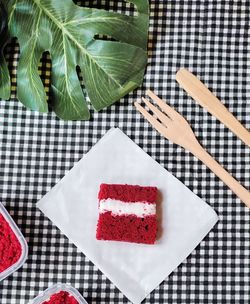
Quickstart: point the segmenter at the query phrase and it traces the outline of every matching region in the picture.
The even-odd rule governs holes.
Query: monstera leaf
[[[98,111],[112,104],[126,94],[140,85],[142,81],[147,58],[146,52],[148,25],[148,0],[128,0],[137,9],[137,15],[133,16],[86,7],[81,7],[68,0],[3,0],[8,14],[8,25],[10,37],[17,37],[20,47],[20,57],[17,69],[17,97],[28,108],[42,112],[48,112],[48,107],[44,87],[38,72],[38,65],[42,55],[46,50],[50,53],[52,64],[51,72],[52,76],[51,82],[52,96],[51,106],[57,115],[64,120],[89,119],[89,110],[78,77],[76,66],[80,67],[85,88],[94,109]],[[1,60],[0,94],[2,99],[8,95],[9,79],[4,61]],[[97,35],[113,38],[109,40],[96,39]]]
[[[5,99],[9,99],[10,95],[10,77],[9,77],[7,65],[3,55],[3,48],[5,45],[8,39],[7,38],[7,14],[4,6],[3,5],[2,1],[0,0],[0,68],[0,96]]]

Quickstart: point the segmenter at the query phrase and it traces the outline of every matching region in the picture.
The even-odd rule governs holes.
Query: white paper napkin
[[[38,202],[38,206],[43,213],[97,266],[123,293],[133,303],[138,304],[154,289],[189,255],[216,223],[218,218],[214,210],[187,188],[183,184],[149,156],[119,129],[111,129],[66,175],[57,185]],[[121,183],[157,186],[162,195],[161,207],[162,211],[162,235],[157,245],[144,245],[119,242],[97,241],[95,237],[98,214],[98,202],[97,197],[100,183]]]

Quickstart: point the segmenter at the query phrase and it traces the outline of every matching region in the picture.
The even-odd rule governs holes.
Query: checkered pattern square
[[[0,283],[0,304],[22,304],[26,303],[47,287],[58,282],[68,282],[80,291],[90,304],[129,303],[122,293],[73,245],[60,232],[36,207],[36,203],[111,127],[116,126],[120,128],[149,154],[216,210],[220,219],[218,224],[183,263],[153,292],[147,297],[144,303],[196,304],[246,304],[250,303],[250,232],[249,228],[250,213],[235,195],[199,161],[179,147],[163,139],[135,110],[133,102],[145,94],[147,87],[152,89],[188,119],[200,141],[212,155],[246,187],[250,190],[250,150],[225,127],[184,93],[175,80],[175,73],[180,67],[185,67],[199,76],[245,126],[250,130],[250,93],[249,88],[250,72],[250,4],[249,0],[234,1],[228,0],[150,0],[149,61],[143,84],[139,89],[131,93],[109,108],[98,113],[91,112],[93,118],[89,121],[63,122],[52,113],[42,114],[26,110],[16,99],[16,70],[19,51],[15,40],[6,50],[6,55],[12,75],[12,94],[11,101],[0,101],[0,198],[24,234],[29,244],[29,256],[25,266]],[[86,4],[133,14],[133,7],[123,1],[109,1],[81,1]],[[45,85],[49,101],[50,65],[49,55],[45,54],[39,68]]]

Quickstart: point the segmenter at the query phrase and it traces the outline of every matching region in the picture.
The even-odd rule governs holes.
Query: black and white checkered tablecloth
[[[36,203],[105,133],[110,127],[118,126],[149,154],[216,210],[221,220],[218,224],[184,262],[153,292],[147,298],[144,303],[211,303],[215,304],[250,303],[250,283],[249,279],[250,253],[250,213],[235,195],[204,166],[192,156],[179,147],[168,142],[158,135],[135,110],[132,102],[145,94],[145,88],[152,88],[188,119],[201,142],[214,157],[250,190],[250,150],[226,128],[200,107],[180,89],[175,80],[175,73],[181,67],[186,67],[198,75],[226,105],[245,126],[250,130],[250,0],[152,0],[150,5],[149,62],[143,86],[106,110],[99,113],[93,113],[93,118],[86,122],[62,122],[52,113],[45,115],[26,110],[15,98],[15,79],[13,79],[13,92],[11,101],[0,101],[0,198],[21,229],[29,244],[29,256],[26,264],[18,271],[0,283],[0,304],[26,303],[44,289],[57,282],[68,282],[77,288],[90,303],[128,303],[128,299],[73,245],[60,232],[36,207]],[[111,6],[120,11],[126,10],[126,4],[120,1],[102,1],[101,7]],[[17,63],[18,47],[8,53],[10,64],[14,74]],[[44,81],[48,84],[49,74],[49,63],[43,63],[41,68]]]

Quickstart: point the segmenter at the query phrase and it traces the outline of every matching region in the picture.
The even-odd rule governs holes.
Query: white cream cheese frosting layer
[[[105,200],[100,200],[99,205],[99,211],[100,213],[111,212],[115,215],[135,215],[138,217],[143,217],[156,214],[156,204],[154,204],[146,202],[124,202],[119,200],[107,199]]]

